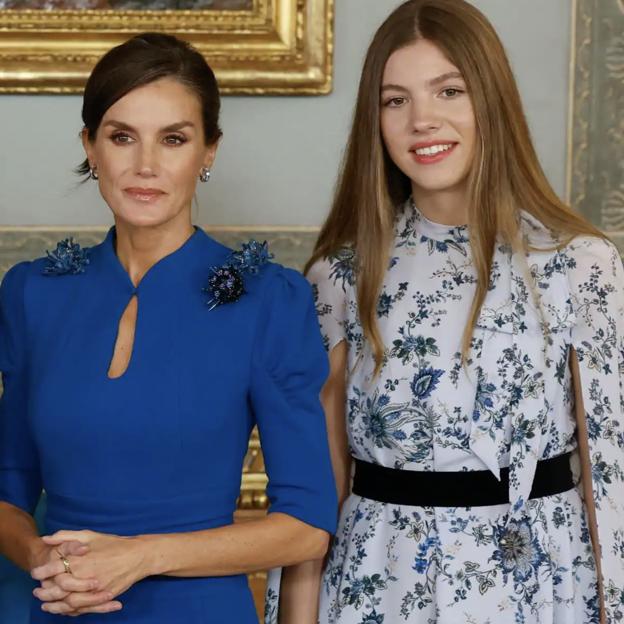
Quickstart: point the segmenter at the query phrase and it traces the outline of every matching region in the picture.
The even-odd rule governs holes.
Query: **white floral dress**
[[[409,201],[397,218],[395,245],[376,312],[387,354],[380,376],[373,378],[373,359],[357,318],[353,253],[348,249],[317,263],[309,273],[317,299],[317,310],[328,350],[344,339],[348,344],[347,425],[351,455],[364,461],[404,470],[427,471],[491,470],[498,477],[500,467],[510,466],[510,504],[467,508],[419,507],[381,503],[351,494],[344,505],[323,580],[319,624],[487,624],[573,624],[599,622],[595,565],[583,503],[578,490],[527,501],[537,461],[576,449],[574,403],[569,364],[570,346],[577,350],[587,417],[609,623],[624,619],[624,411],[622,387],[624,372],[624,273],[617,249],[601,239],[579,238],[560,251],[535,251],[520,259],[502,244],[496,248],[489,290],[475,330],[467,366],[460,363],[461,339],[476,287],[467,228],[443,226],[425,219]],[[521,223],[528,241],[543,248],[554,243],[542,226],[526,214]],[[273,584],[268,591],[267,623],[276,618],[277,592]]]

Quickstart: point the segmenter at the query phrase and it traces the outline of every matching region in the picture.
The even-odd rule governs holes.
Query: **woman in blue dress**
[[[6,273],[0,296],[0,363],[5,391],[0,404],[0,549],[41,583],[32,599],[31,622],[48,624],[81,613],[92,623],[249,623],[257,621],[245,573],[323,557],[336,521],[336,496],[319,393],[328,371],[310,287],[298,273],[269,262],[266,246],[253,241],[234,253],[191,225],[191,205],[197,180],[207,181],[221,133],[218,126],[219,98],[215,77],[201,55],[186,44],[168,35],[146,33],[108,52],[95,67],[85,89],[82,139],[88,158],[79,170],[97,181],[101,194],[113,212],[115,225],[101,244],[86,250],[67,239],[45,258],[19,264]],[[265,519],[234,525],[233,519],[249,434],[258,424],[269,478],[270,511]],[[39,538],[31,515],[43,488],[47,494],[47,537]]]

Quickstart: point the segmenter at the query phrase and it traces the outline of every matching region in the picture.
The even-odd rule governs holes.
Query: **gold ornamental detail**
[[[80,93],[95,62],[109,49],[137,33],[148,31],[160,31],[174,34],[191,42],[206,58],[216,73],[223,94],[327,94],[332,88],[334,0],[253,0],[250,10],[144,10],[140,11],[86,10],[0,10],[0,93]]]

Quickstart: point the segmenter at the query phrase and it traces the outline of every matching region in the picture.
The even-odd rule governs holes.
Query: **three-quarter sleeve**
[[[576,351],[580,369],[580,383],[587,422],[593,493],[595,501],[598,534],[601,554],[600,558],[608,622],[620,621],[622,613],[622,597],[624,590],[624,320],[624,269],[617,248],[601,239],[580,238],[571,244],[571,254],[574,259],[569,274],[571,294],[577,322],[572,330],[572,345]]]
[[[314,263],[307,273],[307,278],[312,286],[317,316],[326,350],[330,352],[336,345],[347,338],[347,290],[351,285],[353,272],[347,258],[334,257],[336,258],[323,258]]]
[[[310,525],[334,533],[337,521],[337,494],[330,458],[325,419],[319,398],[320,392],[328,373],[328,364],[317,322],[311,290],[303,277],[295,271],[279,267],[269,278],[271,282],[266,287],[256,334],[251,374],[250,399],[258,427],[268,478],[267,494],[270,502],[270,511],[288,514]]]
[[[16,266],[7,273],[0,289],[0,372],[2,373],[3,393],[0,399],[0,500],[16,506],[32,514],[41,492],[41,480],[37,452],[30,433],[27,408],[27,336],[24,311],[24,283],[29,264],[23,263]]]

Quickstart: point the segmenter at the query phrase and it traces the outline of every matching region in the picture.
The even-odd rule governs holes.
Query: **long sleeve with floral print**
[[[572,330],[572,344],[578,355],[584,409],[586,413],[592,472],[593,491],[596,509],[606,607],[609,622],[618,622],[624,619],[624,344],[624,271],[621,258],[613,246],[597,240],[581,239],[571,245],[568,256],[574,259],[568,271],[576,322]]]

